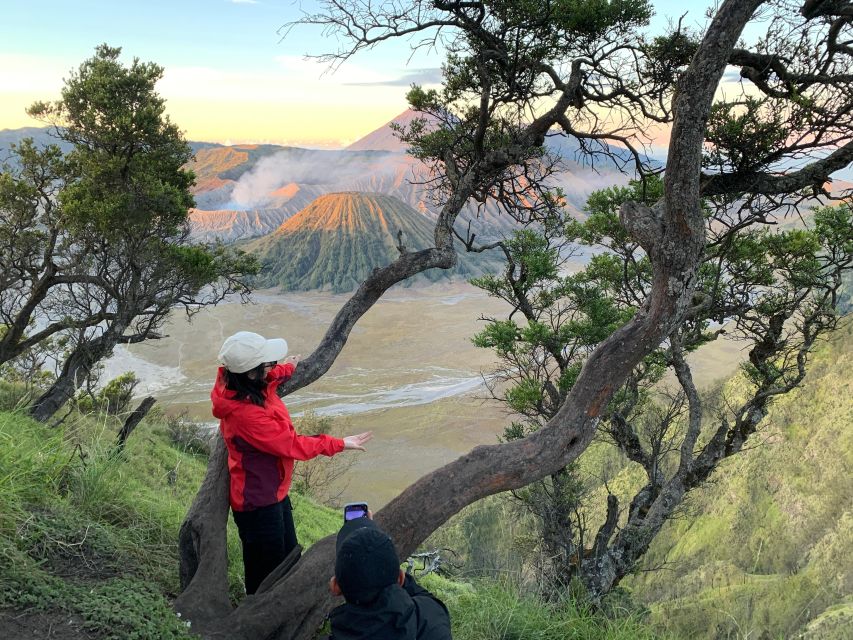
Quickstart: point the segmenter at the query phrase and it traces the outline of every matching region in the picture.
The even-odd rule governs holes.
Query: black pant
[[[238,529],[242,544],[245,575],[246,595],[254,594],[266,576],[270,574],[285,558],[298,543],[293,519],[291,502],[288,496],[281,502],[254,510],[241,512],[234,511],[233,516]]]

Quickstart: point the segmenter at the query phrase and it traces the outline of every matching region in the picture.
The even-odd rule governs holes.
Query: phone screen
[[[344,506],[344,517],[345,521],[348,521],[368,516],[368,505],[365,503],[351,503]]]

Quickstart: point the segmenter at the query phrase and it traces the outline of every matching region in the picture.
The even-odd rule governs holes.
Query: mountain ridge
[[[189,166],[196,174],[196,207],[190,211],[191,233],[195,240],[233,242],[257,237],[271,232],[321,194],[348,191],[377,192],[396,197],[429,219],[434,219],[441,205],[433,201],[429,188],[430,176],[428,167],[405,153],[403,145],[393,137],[387,123],[343,150],[318,150],[267,144],[253,145],[249,144],[227,145],[191,142],[196,158]],[[587,197],[594,189],[626,182],[627,176],[600,166],[595,170],[569,161],[569,170],[562,172],[554,182],[565,190],[567,209],[580,216]],[[496,239],[514,228],[514,222],[492,203],[482,206],[471,202],[460,212],[459,222],[466,227],[470,221],[472,231],[485,241]],[[36,131],[38,143],[49,142],[48,129],[0,130],[0,148]],[[299,186],[288,197],[282,197],[281,188],[291,184]],[[387,148],[378,150],[361,148],[374,145],[383,146],[377,139],[385,139]],[[410,118],[415,114],[409,110],[394,120]]]
[[[216,143],[189,142],[197,156],[189,166],[197,174],[194,192],[196,207],[190,211],[191,234],[195,240],[232,242],[259,237],[271,232],[322,194],[349,191],[376,192],[397,197],[430,220],[434,219],[440,207],[429,191],[430,174],[426,166],[405,153],[403,145],[394,138],[387,123],[342,150],[318,150],[268,144],[221,145]],[[578,155],[575,146],[563,137],[552,137],[549,142],[565,159],[566,169],[555,176],[554,185],[562,188],[566,196],[565,205],[570,214],[582,217],[586,199],[596,189],[626,183],[628,177],[611,167],[598,164],[595,170],[571,159]],[[471,231],[486,243],[512,231],[515,223],[493,203],[482,206],[470,202],[459,214],[458,224],[465,229],[470,222]],[[9,145],[28,135],[34,137],[39,145],[53,142],[48,128],[29,128],[0,131],[0,161],[7,155]],[[391,120],[405,123],[417,115],[410,110]],[[837,178],[832,186],[834,192],[853,186]],[[385,149],[365,149],[371,146],[381,146]]]

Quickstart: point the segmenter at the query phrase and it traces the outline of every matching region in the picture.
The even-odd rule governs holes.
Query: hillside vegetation
[[[398,256],[398,232],[402,232],[402,243],[407,251],[417,251],[434,245],[432,224],[429,219],[394,197],[373,193],[346,192],[321,196],[300,212],[289,219],[274,233],[246,244],[244,248],[260,257],[263,267],[258,284],[267,287],[277,286],[284,290],[330,290],[337,293],[353,290],[376,268],[387,265]],[[481,254],[460,254],[456,268],[449,271],[434,269],[426,272],[419,278],[435,282],[453,276],[468,278],[481,273],[485,270],[499,268],[500,260],[496,252],[485,252]]]
[[[192,627],[175,615],[169,604],[179,591],[176,542],[180,524],[205,471],[206,457],[186,436],[185,427],[160,415],[150,415],[133,433],[124,452],[115,452],[115,419],[75,414],[57,429],[32,421],[17,411],[0,411],[0,638],[33,639],[39,638],[141,640],[191,639]],[[423,582],[449,605],[457,640],[561,640],[568,638],[595,640],[650,640],[659,637],[634,617],[607,618],[567,604],[547,606],[505,584],[456,582],[431,574]],[[295,493],[294,504],[299,541],[304,547],[338,530],[340,513]],[[232,523],[228,524],[229,574],[233,601],[243,599],[242,568],[239,541]],[[0,380],[0,408],[15,406],[16,390]]]
[[[176,617],[169,604],[178,592],[177,532],[206,469],[206,456],[185,438],[179,423],[154,414],[136,429],[123,452],[115,451],[115,418],[76,415],[57,429],[29,419],[17,412],[0,411],[0,564],[0,637],[31,638],[47,637],[49,626],[62,630],[62,637],[137,639],[187,638],[187,625]],[[299,540],[306,546],[336,530],[338,513],[294,495]],[[243,592],[239,540],[233,524],[229,523],[230,578],[232,597],[237,600]],[[0,381],[5,396],[10,389]]]
[[[753,446],[721,467],[705,490],[688,505],[688,516],[671,522],[661,533],[648,554],[647,566],[665,566],[663,570],[639,575],[630,584],[636,595],[651,606],[653,624],[681,636],[694,638],[765,637],[853,638],[853,428],[853,378],[853,323],[848,319],[828,342],[818,349],[803,387],[780,399],[772,408]]]
[[[742,453],[727,461],[663,529],[634,575],[626,578],[605,603],[606,608],[645,610],[655,631],[675,638],[841,640],[853,638],[853,431],[853,318],[847,318],[833,336],[816,350],[804,386],[776,402],[751,444]],[[458,575],[510,575],[527,588],[537,588],[538,541],[531,515],[505,496],[496,496],[468,507],[432,536],[432,545],[453,548],[462,562]],[[604,519],[607,490],[614,492],[624,504],[643,482],[642,473],[606,442],[595,442],[578,461],[587,486],[588,528],[593,532]],[[726,383],[726,392],[737,394],[738,375]]]

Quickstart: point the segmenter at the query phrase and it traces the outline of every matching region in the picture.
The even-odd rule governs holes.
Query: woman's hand
[[[365,450],[364,444],[368,442],[373,436],[372,432],[365,432],[357,435],[348,436],[343,438],[345,450]]]
[[[286,358],[285,359],[283,364],[291,363],[296,367],[302,355],[298,354],[296,355],[290,356]]]

